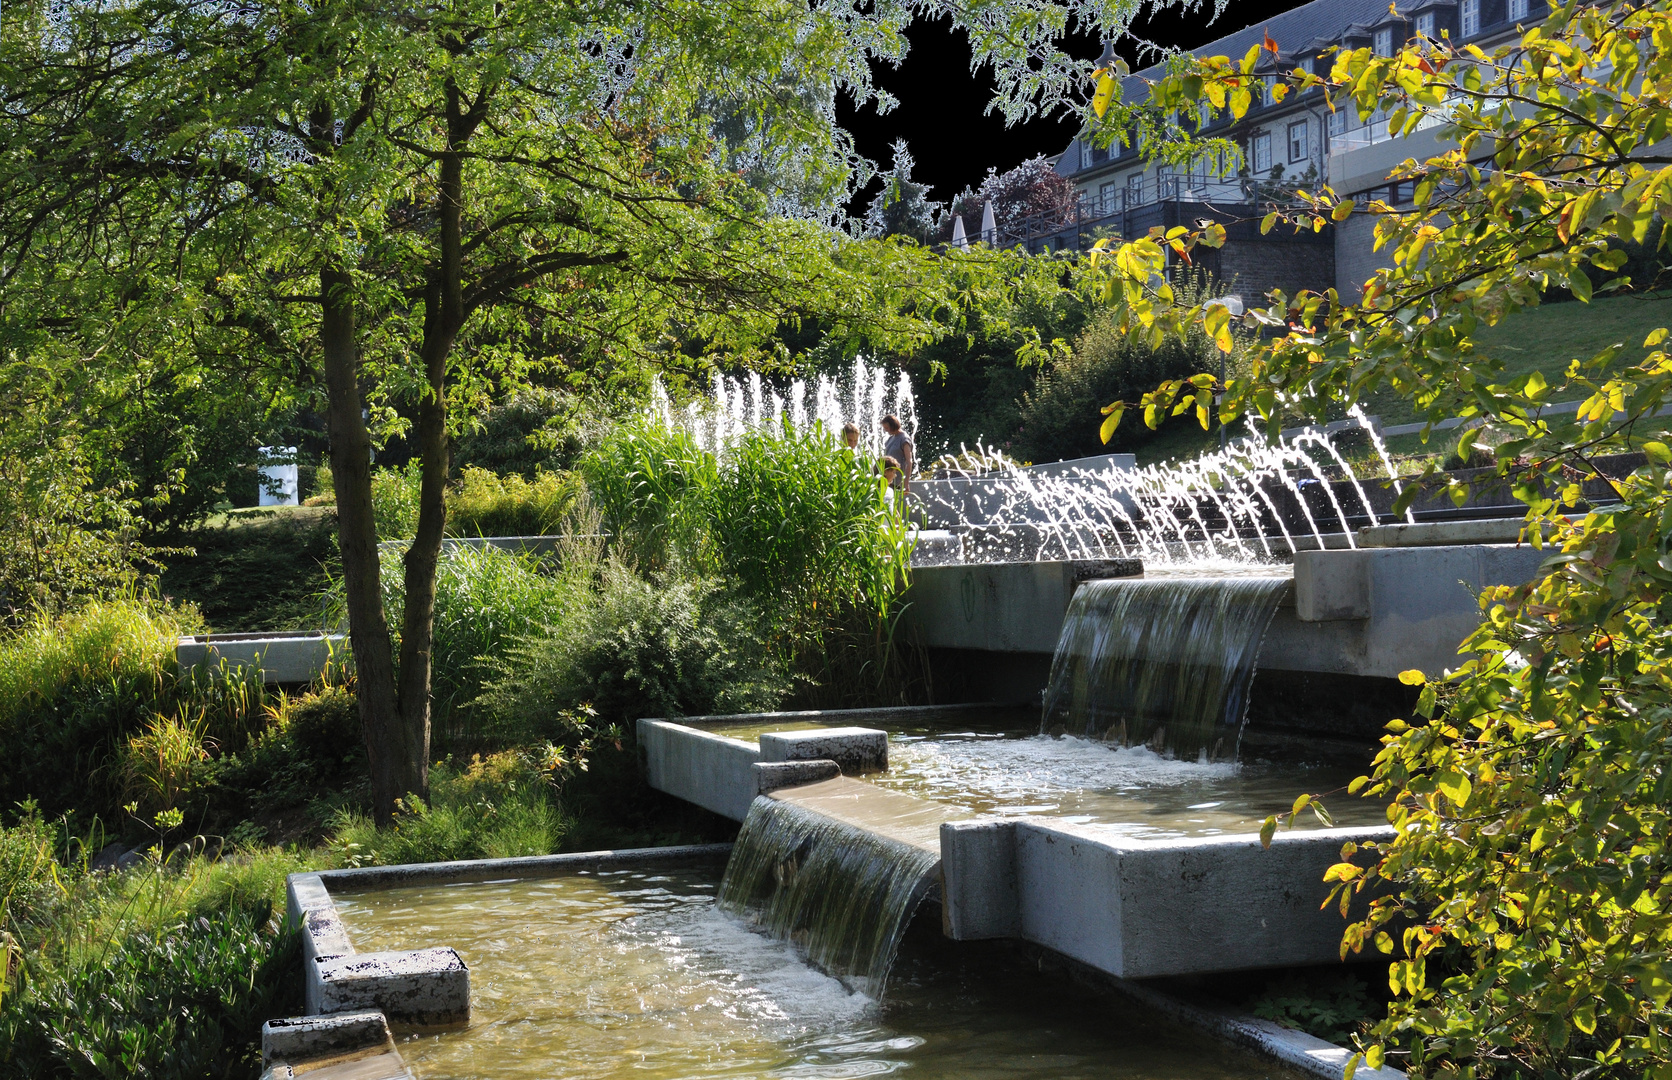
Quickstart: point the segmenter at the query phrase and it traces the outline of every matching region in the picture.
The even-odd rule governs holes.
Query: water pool
[[[801,963],[792,944],[768,940],[715,906],[715,874],[694,870],[600,874],[515,882],[408,888],[335,898],[357,948],[364,951],[448,944],[456,948],[471,968],[473,1020],[466,1029],[402,1034],[399,1049],[419,1080],[660,1080],[664,1078],[859,1078],[906,1071],[925,1080],[1292,1080],[1294,1074],[1167,1022],[1120,999],[1032,968],[1000,943],[948,944],[931,930],[908,934],[882,1004]]]
[[[888,771],[863,777],[872,783],[985,815],[1008,816],[1037,815],[1106,826],[1139,839],[1257,832],[1266,816],[1289,810],[1300,793],[1336,792],[1324,801],[1337,825],[1386,825],[1385,804],[1339,791],[1368,768],[1368,751],[1364,769],[1302,762],[1207,762],[1178,760],[1141,747],[1125,747],[1072,736],[1038,734],[1037,721],[1015,717],[1000,730],[950,730],[929,726],[891,730]],[[715,733],[754,742],[765,731],[810,729],[828,725],[802,721],[791,724],[717,724],[704,728]],[[1308,811],[1297,823],[1298,828],[1318,827],[1321,823]]]

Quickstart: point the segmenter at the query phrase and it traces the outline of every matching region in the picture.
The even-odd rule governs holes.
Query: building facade
[[[1321,90],[1290,94],[1278,103],[1269,89],[1294,68],[1326,72],[1331,48],[1369,48],[1388,56],[1415,38],[1492,46],[1513,34],[1517,25],[1545,18],[1545,0],[1422,0],[1398,12],[1384,0],[1314,0],[1201,47],[1196,54],[1241,57],[1269,36],[1280,48],[1276,55],[1263,50],[1256,70],[1267,87],[1241,120],[1204,110],[1200,133],[1236,142],[1243,154],[1242,166],[1229,176],[1205,164],[1186,169],[1148,163],[1131,147],[1098,148],[1081,136],[1068,145],[1054,167],[1078,189],[1073,220],[1027,221],[1010,242],[1023,242],[1033,250],[1083,249],[1102,236],[1138,237],[1154,226],[1192,225],[1206,218],[1227,224],[1228,240],[1223,250],[1202,252],[1201,265],[1242,293],[1255,297],[1271,289],[1335,289],[1355,300],[1365,280],[1385,261],[1372,248],[1373,216],[1359,213],[1316,234],[1279,227],[1263,237],[1256,226],[1265,209],[1296,189],[1329,185],[1338,195],[1408,206],[1413,185],[1389,183],[1389,172],[1408,157],[1421,161],[1444,151],[1435,120],[1428,120],[1409,136],[1389,135],[1386,118],[1378,114],[1361,121],[1351,106],[1330,111]],[[1147,92],[1146,81],[1160,75],[1153,67],[1126,79],[1121,89],[1128,99]]]

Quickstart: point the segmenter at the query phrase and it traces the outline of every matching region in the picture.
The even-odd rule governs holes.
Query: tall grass
[[[567,825],[556,805],[555,793],[539,768],[524,755],[515,751],[474,758],[461,768],[450,761],[440,763],[431,772],[431,796],[428,804],[412,796],[403,799],[394,828],[379,830],[366,816],[347,812],[339,817],[331,846],[337,860],[349,865],[380,865],[549,854],[558,849]]]
[[[582,460],[581,467],[591,499],[611,537],[612,552],[623,560],[646,571],[664,570],[676,561],[699,567],[705,558],[709,507],[718,478],[719,463],[684,430],[666,427],[647,418],[624,422]]]
[[[8,963],[0,968],[0,1078],[61,1078],[96,1076],[207,1078],[257,1074],[260,1061],[258,1034],[263,1019],[294,1014],[300,1003],[300,944],[297,932],[274,919],[286,874],[308,868],[298,857],[271,848],[218,864],[196,859],[113,874],[87,874],[84,845],[69,844],[82,855],[64,862],[54,857],[54,829],[32,814],[16,827],[0,831],[0,872],[8,889],[0,901],[0,918],[7,928]]]
[[[497,536],[548,535],[560,532],[585,488],[579,478],[567,473],[536,472],[531,481],[514,474],[502,477],[480,468],[466,466],[454,491],[449,493],[447,512],[447,533],[456,536]]]

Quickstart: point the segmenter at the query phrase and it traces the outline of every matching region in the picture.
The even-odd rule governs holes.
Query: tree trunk
[[[415,436],[421,463],[419,512],[415,537],[405,556],[405,581],[399,683],[403,731],[407,740],[402,749],[411,770],[426,781],[431,732],[431,686],[433,663],[433,623],[439,553],[445,525],[445,487],[450,469],[450,448],[447,430],[447,363],[463,324],[462,161],[455,148],[469,136],[469,124],[461,114],[458,90],[450,82],[446,91],[450,150],[440,158],[438,196],[439,254],[426,294],[422,355],[427,386],[419,407]]]
[[[358,705],[370,768],[375,820],[384,827],[392,823],[395,801],[409,792],[424,794],[424,773],[414,776],[409,768],[389,628],[383,610],[376,530],[371,497],[371,442],[362,412],[358,373],[353,281],[347,271],[334,264],[321,271],[323,365],[328,394],[328,423],[350,637],[357,675]]]

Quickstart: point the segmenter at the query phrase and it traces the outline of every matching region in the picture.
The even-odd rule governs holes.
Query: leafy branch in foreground
[[[1136,402],[1109,405],[1107,431],[1130,406],[1149,422],[1194,409],[1205,427],[1217,391],[1222,421],[1252,411],[1274,426],[1283,407],[1322,411],[1387,387],[1413,402],[1430,426],[1455,415],[1469,419],[1458,442],[1494,444],[1499,474],[1529,506],[1527,539],[1551,551],[1538,581],[1482,595],[1483,626],[1463,644],[1456,673],[1406,673],[1425,688],[1416,715],[1392,724],[1371,773],[1352,788],[1390,799],[1394,840],[1344,849],[1325,904],[1370,903],[1344,933],[1343,954],[1371,947],[1387,954],[1394,1001],[1351,1065],[1397,1060],[1417,1077],[1672,1077],[1672,856],[1667,849],[1672,801],[1672,456],[1664,411],[1672,400],[1672,365],[1663,328],[1648,335],[1645,360],[1627,362],[1624,341],[1575,358],[1559,381],[1537,374],[1505,378],[1501,359],[1477,347],[1474,334],[1560,289],[1585,304],[1599,287],[1624,288],[1630,249],[1665,247],[1672,204],[1672,159],[1661,146],[1672,127],[1672,5],[1572,3],[1495,51],[1420,40],[1385,58],[1364,50],[1338,52],[1327,76],[1295,71],[1279,88],[1364,117],[1380,108],[1395,135],[1430,125],[1449,149],[1424,161],[1406,160],[1390,178],[1413,185],[1412,206],[1345,200],[1326,188],[1262,208],[1262,228],[1312,229],[1359,214],[1374,216],[1376,245],[1392,257],[1355,295],[1274,292],[1246,317],[1266,334],[1245,377],[1173,380]],[[1110,248],[1096,270],[1130,333],[1148,337],[1225,324],[1224,309],[1176,303],[1166,280],[1166,258],[1217,236],[1181,229]],[[1220,57],[1175,66],[1153,86],[1156,106],[1247,109],[1259,49],[1238,61]],[[1640,454],[1605,471],[1599,457]],[[1467,499],[1466,483],[1448,479],[1453,498]],[[1318,802],[1304,795],[1286,821]],[[1610,494],[1587,503],[1584,483]]]

